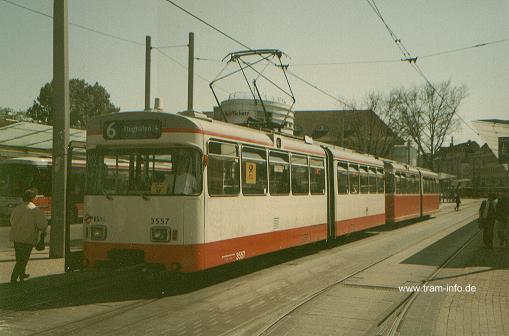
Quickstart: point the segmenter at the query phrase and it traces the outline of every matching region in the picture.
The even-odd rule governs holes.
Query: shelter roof
[[[51,126],[28,122],[14,122],[10,123],[0,123],[0,147],[4,148],[19,149],[24,151],[24,152],[32,150],[41,151],[51,151],[52,149],[53,127]],[[70,141],[85,141],[86,133],[84,130],[74,129],[71,128],[69,132],[70,136]]]

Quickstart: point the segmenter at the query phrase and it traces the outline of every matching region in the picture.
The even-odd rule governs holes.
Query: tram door
[[[77,141],[70,141],[68,149],[67,172],[66,209],[65,230],[65,271],[70,272],[76,270],[81,269],[83,265],[83,248],[82,244],[83,240],[82,233],[83,235],[82,223],[85,181],[85,163],[86,157],[85,142]]]
[[[322,146],[326,154],[327,186],[327,241],[334,240],[336,235],[335,224],[336,220],[335,209],[335,199],[336,195],[335,190],[335,182],[336,174],[334,168],[334,160],[332,152],[326,147]]]

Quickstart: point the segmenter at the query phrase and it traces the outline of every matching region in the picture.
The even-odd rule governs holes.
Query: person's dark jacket
[[[507,222],[509,218],[509,197],[507,196],[502,196],[498,201],[496,209],[496,219],[503,222]]]

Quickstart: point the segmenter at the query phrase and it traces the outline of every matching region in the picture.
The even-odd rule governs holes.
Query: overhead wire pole
[[[64,256],[65,226],[66,215],[67,165],[67,154],[69,139],[69,112],[70,104],[69,100],[68,37],[68,4],[67,0],[54,0],[53,43],[53,72],[54,96],[53,152],[52,185],[51,233],[49,258],[61,258]]]
[[[151,65],[151,36],[146,36],[146,57],[145,78],[145,111],[149,111],[150,109],[150,95]]]
[[[190,31],[189,35],[188,56],[188,101],[187,110],[189,111],[193,111],[193,89],[194,83],[193,79],[194,75],[194,33]]]

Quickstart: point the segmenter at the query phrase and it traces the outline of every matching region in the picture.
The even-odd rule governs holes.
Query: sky
[[[365,0],[280,0],[276,1],[214,0],[172,0],[177,4],[251,48],[277,48],[288,54],[283,59],[291,71],[329,94],[343,101],[359,101],[371,91],[389,92],[393,88],[420,86],[426,83],[407,62],[400,62],[401,54],[385,27]],[[122,110],[141,110],[144,106],[145,36],[150,35],[154,47],[172,47],[152,50],[152,99],[159,96],[166,111],[177,112],[187,109],[187,45],[189,31],[195,34],[195,64],[194,110],[210,111],[216,103],[208,85],[226,65],[221,60],[227,53],[246,49],[164,0],[69,0],[69,22],[128,40],[124,41],[82,29],[74,25],[69,26],[69,78],[82,78],[92,84],[97,82],[106,88],[112,102]],[[434,83],[450,80],[454,86],[467,85],[469,94],[460,107],[459,114],[467,122],[454,134],[455,142],[481,139],[471,130],[469,121],[488,118],[509,119],[509,20],[509,2],[505,0],[420,0],[376,0],[377,5],[387,23],[398,36],[430,81]],[[10,2],[53,16],[53,0],[0,0],[0,106],[26,110],[38,96],[40,88],[52,79],[52,18],[10,4]],[[297,102],[293,109],[346,109],[343,104],[294,77],[288,76]],[[237,77],[217,83],[219,100],[227,99],[229,93],[248,90]],[[506,41],[429,57],[423,56],[501,40]],[[279,96],[278,90],[268,86],[263,88],[268,95]]]

